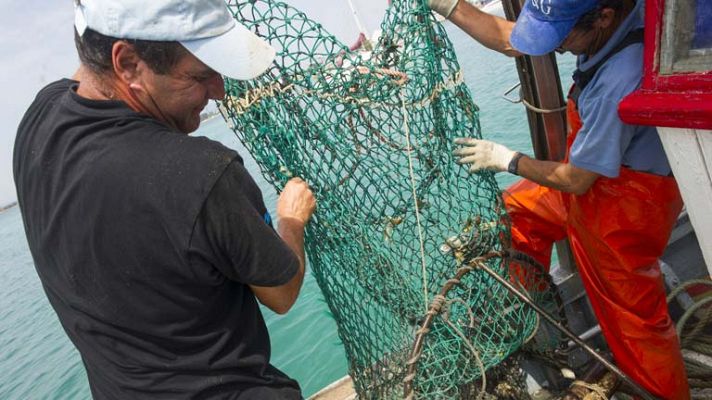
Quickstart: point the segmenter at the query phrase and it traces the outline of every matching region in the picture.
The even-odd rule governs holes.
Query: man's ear
[[[610,27],[613,23],[615,19],[616,15],[616,11],[611,8],[603,8],[600,13],[600,17],[594,22],[594,27],[600,29],[606,29]]]
[[[137,82],[142,70],[141,60],[132,45],[125,41],[119,40],[114,43],[112,47],[112,60],[114,72],[119,81],[128,86]]]

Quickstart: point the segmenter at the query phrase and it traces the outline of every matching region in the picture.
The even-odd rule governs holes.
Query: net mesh
[[[454,163],[452,138],[462,136],[481,138],[477,107],[462,77],[455,53],[442,25],[435,21],[424,0],[394,0],[387,10],[379,40],[369,52],[352,51],[301,12],[283,3],[263,0],[240,2],[230,0],[227,4],[236,18],[273,45],[278,56],[267,73],[251,81],[226,80],[227,96],[220,106],[223,116],[258,163],[264,175],[279,191],[291,177],[301,177],[311,185],[319,206],[307,229],[306,246],[312,270],[336,322],[348,356],[350,373],[361,398],[403,398],[405,380],[416,398],[459,398],[471,393],[473,384],[488,369],[516,350],[535,331],[537,317],[481,270],[468,273],[442,297],[437,295],[465,261],[499,250],[508,242],[508,223],[493,174],[486,172],[471,175]],[[485,262],[505,276],[508,261],[494,256]],[[428,310],[439,300],[441,307],[431,323],[423,330]],[[414,342],[419,335],[424,341],[414,360]],[[415,375],[407,378],[410,363]]]

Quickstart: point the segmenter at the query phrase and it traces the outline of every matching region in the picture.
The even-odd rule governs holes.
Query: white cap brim
[[[207,38],[180,42],[183,46],[202,62],[220,74],[238,80],[248,80],[256,78],[265,72],[271,65],[276,55],[276,51],[266,42],[240,23],[235,23],[233,28],[220,35]]]

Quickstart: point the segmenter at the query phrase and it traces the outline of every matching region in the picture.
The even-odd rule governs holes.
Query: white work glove
[[[436,12],[446,18],[448,18],[457,4],[459,0],[428,0],[428,4],[431,10]]]
[[[459,158],[456,162],[459,164],[470,164],[469,171],[472,173],[485,169],[497,172],[507,171],[509,165],[516,153],[503,145],[490,141],[471,138],[455,138],[454,143],[463,146],[453,151],[453,154]]]

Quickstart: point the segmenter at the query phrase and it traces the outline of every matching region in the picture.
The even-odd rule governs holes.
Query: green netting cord
[[[313,272],[334,317],[349,360],[349,368],[360,398],[400,398],[415,338],[434,300],[443,302],[440,312],[433,320],[424,339],[412,384],[416,398],[460,398],[487,368],[497,364],[522,345],[535,329],[537,317],[480,270],[470,272],[441,299],[435,297],[466,259],[500,251],[509,240],[508,222],[493,174],[488,172],[471,175],[454,163],[452,138],[460,136],[481,137],[477,108],[463,79],[455,54],[443,27],[435,21],[424,0],[411,1],[395,0],[388,9],[381,27],[383,32],[371,53],[353,52],[301,12],[283,3],[262,0],[239,3],[227,1],[235,17],[277,48],[277,58],[267,73],[251,81],[226,80],[228,96],[221,104],[223,115],[258,163],[265,177],[279,190],[291,177],[300,176],[311,185],[319,205],[307,231],[307,251]],[[507,275],[508,262],[497,256],[485,261],[503,275]]]

